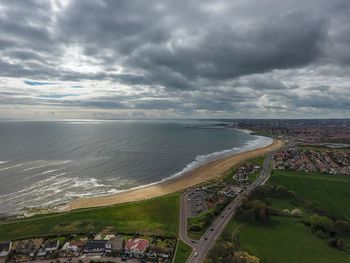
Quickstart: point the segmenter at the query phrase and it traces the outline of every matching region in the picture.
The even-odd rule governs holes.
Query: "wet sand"
[[[272,144],[264,147],[228,156],[205,164],[194,169],[181,177],[176,178],[157,184],[138,189],[127,191],[113,195],[87,198],[79,198],[71,202],[65,210],[67,211],[75,209],[105,206],[129,202],[139,201],[169,194],[180,191],[205,182],[209,180],[219,178],[229,171],[233,166],[255,157],[266,154],[283,146],[283,142],[275,139]]]

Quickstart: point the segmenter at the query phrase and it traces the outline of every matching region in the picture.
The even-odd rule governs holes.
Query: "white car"
[[[198,252],[196,250],[194,253],[195,258],[196,257],[198,256]]]

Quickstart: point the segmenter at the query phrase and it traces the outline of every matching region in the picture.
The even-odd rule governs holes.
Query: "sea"
[[[18,215],[36,209],[56,208],[63,207],[75,198],[115,194],[130,189],[139,188],[165,181],[175,177],[181,176],[192,169],[210,161],[235,153],[257,148],[270,144],[273,139],[265,137],[253,135],[249,132],[230,127],[219,126],[217,121],[178,120],[168,121],[100,120],[62,120],[58,121],[0,121],[0,216],[9,216]]]

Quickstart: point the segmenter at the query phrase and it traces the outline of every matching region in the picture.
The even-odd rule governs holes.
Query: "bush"
[[[342,239],[332,238],[328,240],[328,245],[332,247],[339,248],[337,249],[344,250],[346,248],[346,244],[344,240]]]
[[[328,240],[328,245],[332,247],[337,247],[337,239],[333,238],[332,238]]]
[[[294,208],[291,212],[291,216],[292,215],[296,217],[300,217],[302,214],[301,210],[297,208],[295,210]]]
[[[336,234],[340,236],[350,236],[350,223],[342,220],[339,220],[335,222],[333,226],[333,229]]]
[[[320,216],[316,214],[315,214],[310,217],[311,227],[311,228],[314,233],[318,231],[323,231],[321,232],[329,233],[332,231],[333,227],[333,222],[329,218],[324,216]]]
[[[324,239],[328,238],[328,235],[324,232],[320,230],[317,230],[314,234],[317,238]]]
[[[337,242],[336,247],[337,245],[337,248],[341,250],[345,250],[346,246],[346,244],[344,240],[342,239],[338,239]]]

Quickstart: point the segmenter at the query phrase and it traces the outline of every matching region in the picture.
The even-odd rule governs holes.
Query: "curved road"
[[[247,195],[258,186],[265,184],[268,179],[270,175],[270,164],[272,160],[273,156],[276,152],[275,151],[268,154],[264,161],[263,167],[260,175],[255,182],[250,185],[241,193],[229,204],[226,207],[204,234],[200,240],[196,241],[188,238],[187,233],[187,221],[188,209],[186,201],[188,197],[188,190],[182,193],[180,202],[180,221],[179,236],[182,240],[193,248],[193,250],[190,256],[187,261],[187,263],[200,263],[204,261],[205,257],[210,249],[218,238],[225,227],[231,218],[234,214],[237,208],[241,205],[242,197]]]

